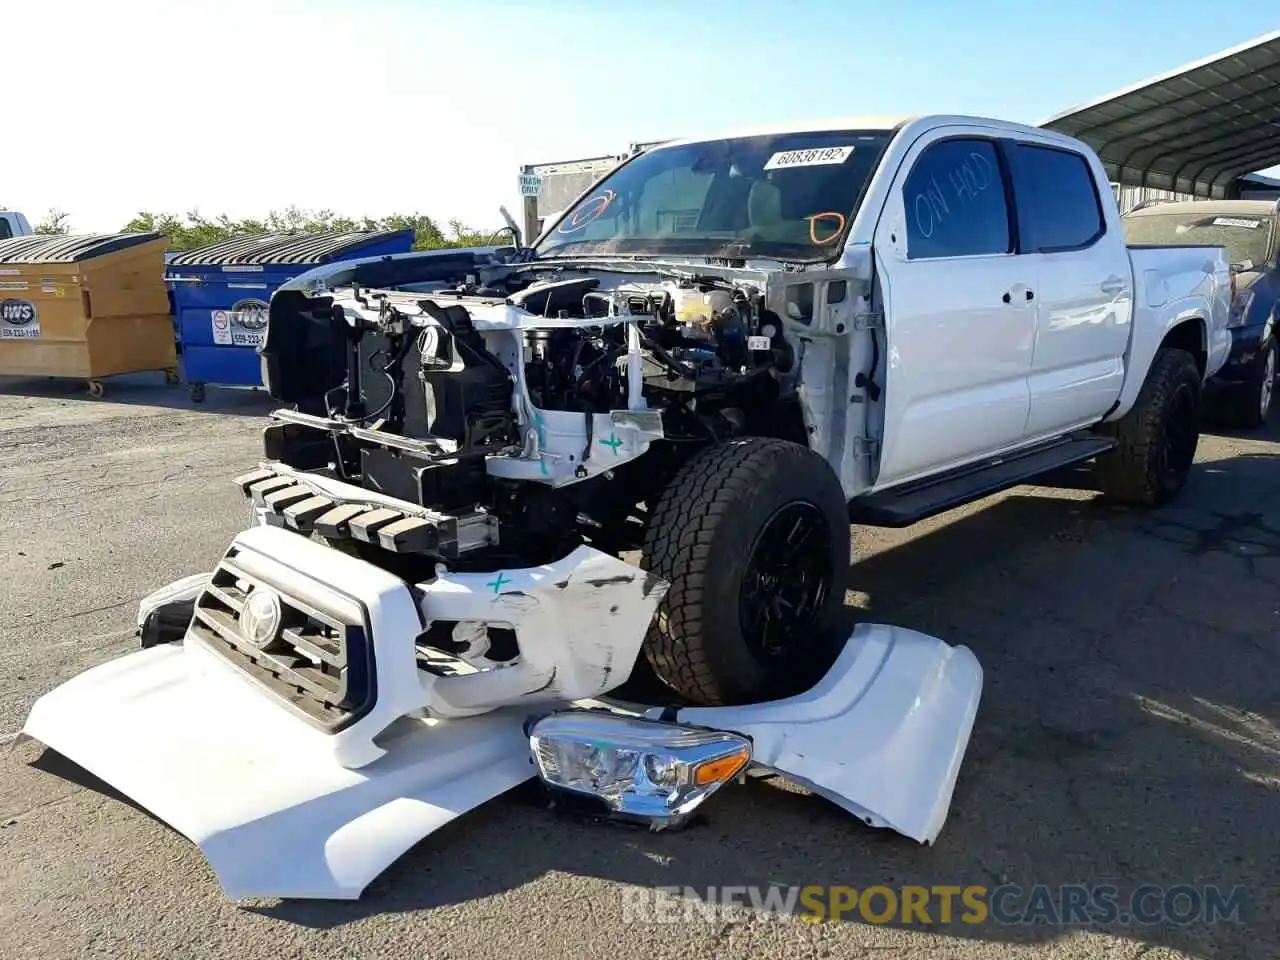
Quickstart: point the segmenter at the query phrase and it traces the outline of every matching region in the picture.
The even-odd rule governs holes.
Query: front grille
[[[250,567],[257,567],[252,555],[242,555],[233,548],[218,566],[196,605],[191,630],[208,646],[268,689],[315,725],[329,732],[337,732],[365,715],[372,707],[376,692],[371,643],[364,625],[337,608],[358,606],[349,598],[326,597],[325,589],[316,585],[313,596],[305,600]],[[280,626],[266,643],[257,644],[250,639],[245,624],[246,604],[258,590],[272,590],[280,600]]]

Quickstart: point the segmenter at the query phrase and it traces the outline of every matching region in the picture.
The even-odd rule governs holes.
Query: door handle
[[[1012,291],[1006,291],[1002,297],[1002,301],[1006,304],[1010,304],[1013,299],[1013,295]],[[1026,302],[1034,299],[1034,292],[1027,288],[1024,292]]]
[[[1103,293],[1114,294],[1123,292],[1128,289],[1128,283],[1123,277],[1112,276],[1103,281],[1100,285],[1100,289]]]

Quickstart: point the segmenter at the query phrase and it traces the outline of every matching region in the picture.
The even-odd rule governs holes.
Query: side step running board
[[[1087,460],[1113,448],[1113,439],[1087,434],[1059,439],[1018,453],[968,466],[941,475],[856,499],[849,504],[850,521],[857,524],[886,527],[905,527],[927,518],[1014,486],[1052,470]]]

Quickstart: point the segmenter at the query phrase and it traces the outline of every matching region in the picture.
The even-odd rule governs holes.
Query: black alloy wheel
[[[756,656],[769,660],[784,656],[803,646],[825,604],[835,572],[831,563],[831,541],[825,516],[813,503],[795,501],[780,508],[767,522],[758,535],[749,554],[740,592],[740,617],[745,640]]]

